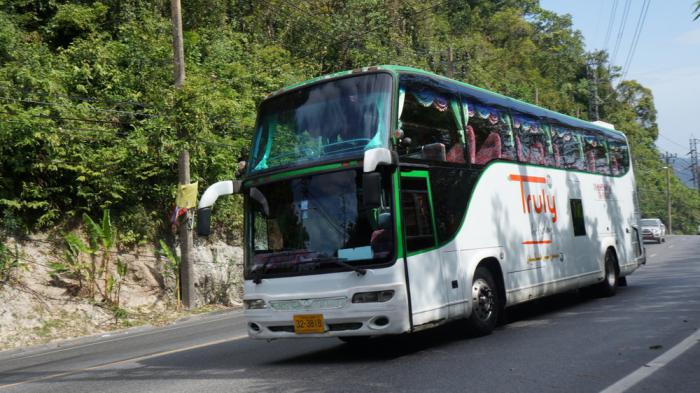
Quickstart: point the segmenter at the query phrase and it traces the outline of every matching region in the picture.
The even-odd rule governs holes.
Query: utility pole
[[[700,169],[698,166],[698,148],[697,143],[700,139],[694,138],[690,138],[690,149],[689,156],[690,154],[691,163],[689,168],[692,175],[692,179],[695,187],[700,194]]]
[[[179,227],[180,247],[181,258],[180,267],[181,297],[184,305],[188,309],[194,306],[194,290],[193,269],[191,255],[191,251],[193,247],[192,229],[191,225],[192,219],[192,215],[188,210],[183,224]],[[183,87],[185,79],[185,68],[181,10],[180,0],[171,0],[171,13],[173,32],[174,74],[174,85],[177,90]],[[178,183],[183,185],[190,184],[189,150],[183,149],[180,154],[178,162]],[[184,138],[178,124],[178,138]]]
[[[452,78],[454,75],[454,58],[452,46],[450,45],[448,48],[448,69],[447,71],[448,77]]]
[[[176,88],[180,88],[184,85],[185,75],[184,50],[183,43],[182,21],[180,0],[171,0],[171,10],[174,58],[174,84]]]
[[[587,63],[587,78],[589,82],[589,119],[600,120],[599,109],[600,99],[598,95],[598,87],[599,83],[598,76],[598,71],[601,61],[599,57],[590,57]]]
[[[677,154],[673,154],[666,152],[662,157],[664,158],[666,165],[666,188],[667,210],[668,233],[672,235],[672,210],[670,190],[670,178],[672,158],[673,159],[677,158]]]

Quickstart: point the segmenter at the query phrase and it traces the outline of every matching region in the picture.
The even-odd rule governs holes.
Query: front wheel
[[[489,270],[483,267],[478,267],[475,272],[471,291],[472,309],[468,322],[469,327],[477,333],[481,335],[486,335],[491,333],[494,329],[497,323],[501,310],[501,304],[498,291],[493,278]]]

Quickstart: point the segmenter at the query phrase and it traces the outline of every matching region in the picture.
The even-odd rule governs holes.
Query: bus
[[[414,332],[464,318],[471,333],[489,334],[509,307],[560,292],[592,286],[602,296],[611,296],[645,260],[639,225],[639,209],[629,146],[625,135],[606,123],[584,121],[418,69],[389,65],[363,68],[320,77],[273,92],[260,105],[250,152],[241,177],[212,184],[202,195],[198,208],[198,233],[207,236],[214,202],[222,195],[243,194],[244,206],[244,309],[250,338],[336,337],[349,342],[374,336]]]

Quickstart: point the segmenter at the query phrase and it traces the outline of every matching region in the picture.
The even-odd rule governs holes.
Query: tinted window
[[[430,174],[431,196],[433,201],[438,240],[442,244],[452,238],[459,229],[466,211],[467,202],[480,172],[478,169],[438,167],[430,168]]]
[[[430,79],[424,78],[419,81],[408,77],[402,77],[401,82],[399,103],[400,117],[400,126],[404,133],[405,142],[410,137],[410,144],[403,144],[401,153],[406,156],[433,161],[446,161],[458,163],[465,163],[465,151],[464,140],[460,124],[461,115],[459,102],[455,95],[439,86],[432,84]]]
[[[380,73],[352,77],[329,81],[292,91],[262,102],[251,157],[251,172],[278,167],[307,164],[311,162],[346,156],[357,156],[367,149],[387,146],[389,139],[389,125],[392,79],[389,74]]]
[[[425,178],[421,178],[403,177],[401,181],[401,201],[403,218],[403,222],[405,227],[407,252],[411,252],[423,249],[434,247],[435,243],[435,238],[433,228],[431,207],[427,187],[427,182]]]
[[[390,175],[382,176],[382,206],[377,209],[368,209],[363,205],[362,173],[356,169],[337,172],[311,175],[262,185],[256,188],[266,203],[259,202],[251,198],[248,211],[250,222],[252,254],[246,261],[245,274],[256,271],[260,274],[288,274],[339,268],[335,261],[366,264],[387,262],[393,250],[393,228],[389,225],[391,221]]]
[[[626,173],[629,167],[629,156],[628,147],[624,140],[620,139],[611,139],[608,144],[609,148],[610,162],[611,173],[614,175],[620,175]]]
[[[463,99],[463,105],[466,109],[467,113],[467,127],[466,131],[467,139],[474,138],[474,163],[481,165],[485,164],[495,159],[502,159],[513,160],[517,159],[514,147],[514,141],[510,116],[507,110],[502,108],[484,105],[470,98]]]
[[[574,232],[574,236],[582,236],[586,235],[584,216],[581,199],[571,199],[570,203],[573,225]]]
[[[583,170],[585,168],[583,156],[583,152],[580,137],[575,130],[567,127],[559,126],[552,126],[551,129],[553,142],[560,157],[560,163],[561,167],[569,169]]]
[[[551,143],[549,137],[549,126],[538,119],[525,115],[513,113],[513,128],[516,140],[516,150],[519,161],[533,164],[544,165],[550,158]]]
[[[610,169],[608,157],[607,141],[603,138],[590,132],[586,132],[583,137],[584,143],[584,150],[586,162],[586,169],[591,173],[610,174]]]

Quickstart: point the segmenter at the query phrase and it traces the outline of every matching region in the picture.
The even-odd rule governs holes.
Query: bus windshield
[[[390,205],[369,209],[362,206],[362,175],[360,170],[350,169],[337,172],[314,175],[266,184],[256,188],[264,197],[265,202],[251,201],[249,217],[251,235],[249,239],[251,252],[246,264],[246,273],[255,275],[270,274],[296,274],[337,270],[344,265],[368,265],[388,261],[394,250],[393,224]],[[388,200],[389,190],[389,176],[383,176],[384,200]]]
[[[368,149],[387,146],[389,137],[389,121],[392,83],[391,76],[385,72],[351,77],[325,82],[289,92],[262,103],[252,150],[251,165],[251,173],[273,168],[293,166],[312,162],[358,155]]]

